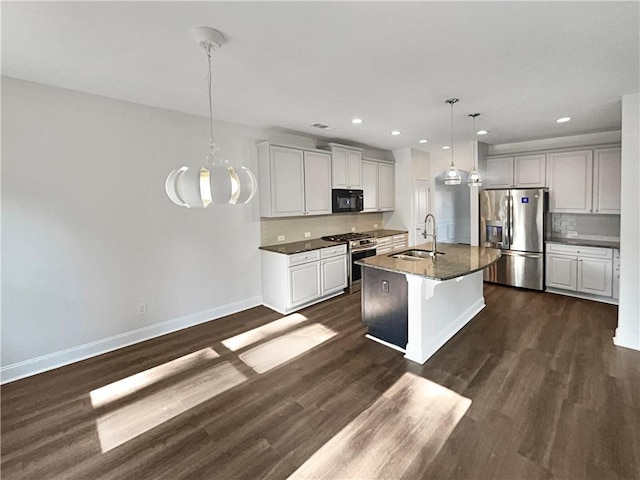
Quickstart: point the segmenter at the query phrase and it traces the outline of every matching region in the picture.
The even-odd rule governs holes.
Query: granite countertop
[[[387,254],[370,257],[354,262],[359,265],[399,273],[406,273],[436,280],[448,280],[469,274],[483,269],[497,261],[501,257],[500,249],[453,244],[439,243],[438,251],[444,253],[434,259],[430,258],[411,260],[393,258]],[[424,243],[407,249],[432,250],[432,243]],[[395,252],[395,254],[403,252]]]
[[[611,248],[620,249],[620,241],[595,240],[589,239],[584,239],[561,237],[551,237],[546,240],[546,242],[553,243],[563,244],[567,245],[599,247]]]
[[[404,230],[378,229],[380,230],[375,230],[363,232],[361,233],[369,234],[376,237],[377,238],[395,235],[408,233],[408,231]]]
[[[333,242],[320,239],[310,239],[308,240],[274,245],[260,246],[259,249],[288,255],[308,251],[325,248],[332,247],[343,244],[347,242]]]

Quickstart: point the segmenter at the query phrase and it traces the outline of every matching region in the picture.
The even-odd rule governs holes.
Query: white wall
[[[430,175],[429,156],[426,152],[406,148],[392,151],[396,163],[395,174],[395,192],[396,194],[394,211],[383,215],[385,228],[394,229],[407,229],[409,233],[409,245],[414,245],[418,243],[416,232],[416,227],[414,220],[415,201],[414,194],[414,184],[416,179],[429,180]],[[430,201],[430,207],[433,212],[432,202]]]
[[[245,275],[260,264],[258,248],[260,240],[258,202],[241,206],[215,205],[203,210],[189,210],[173,205],[164,192],[164,181],[169,171],[184,164],[195,167],[203,165],[209,139],[207,119],[17,80],[2,78],[2,380],[6,381],[152,336],[253,306],[261,302],[260,274]],[[255,142],[263,136],[260,130],[218,122],[216,136],[222,152],[233,162],[257,171]],[[136,304],[146,301],[149,314],[137,317]]]
[[[621,261],[620,294],[618,316],[618,325],[614,339],[616,345],[640,350],[640,207],[640,191],[638,187],[640,183],[640,93],[624,96],[622,100],[622,173],[621,196],[620,249]]]

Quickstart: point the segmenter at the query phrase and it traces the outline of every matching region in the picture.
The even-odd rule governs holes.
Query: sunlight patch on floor
[[[416,458],[423,463],[427,463],[438,453],[457,424],[471,405],[471,400],[435,383],[411,373],[406,373],[372,405],[326,443],[288,478],[296,479],[377,478],[381,479],[398,478],[410,473],[409,469]]]
[[[219,354],[210,348],[205,348],[163,364],[125,378],[89,392],[93,408],[98,408],[125,397],[143,389],[171,376],[175,375],[192,368],[199,364],[219,357]]]
[[[335,336],[336,332],[320,324],[315,323],[280,336],[263,344],[253,348],[239,355],[239,358],[246,364],[258,373],[264,373],[290,360],[291,360]]]
[[[247,380],[247,377],[228,362],[223,362],[161,390],[142,398],[133,400],[122,407],[98,417],[96,423],[102,451],[105,453],[167,421]]]
[[[235,351],[258,342],[273,335],[284,331],[309,319],[305,316],[298,313],[294,313],[280,319],[235,336],[222,341],[223,345],[230,350]]]

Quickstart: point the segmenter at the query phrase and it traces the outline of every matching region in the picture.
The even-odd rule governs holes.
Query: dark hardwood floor
[[[640,352],[612,346],[617,310],[615,306],[561,296],[485,284],[486,308],[423,366],[405,360],[400,353],[365,339],[360,317],[359,295],[345,295],[306,309],[277,323],[282,316],[262,306],[1,387],[1,474],[3,479],[96,478],[132,479],[341,478],[516,479],[640,479]]]

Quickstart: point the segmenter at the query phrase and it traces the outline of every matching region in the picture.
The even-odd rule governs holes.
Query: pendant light
[[[477,162],[478,158],[477,151],[477,142],[474,140],[472,140],[472,155],[473,166],[472,170],[469,174],[468,181],[468,187],[478,187],[482,185],[481,179],[479,173],[477,169]],[[473,123],[472,132],[472,139],[475,137],[476,133],[475,127],[475,123],[476,117],[480,116],[480,113],[472,113],[472,114],[467,115],[472,118]]]
[[[445,174],[445,178],[444,181],[445,185],[459,185],[461,182],[461,177],[457,169],[454,164],[453,157],[453,150],[454,152],[453,143],[453,105],[460,100],[457,98],[451,98],[444,101],[451,105],[451,142],[450,146],[451,156],[451,163]]]
[[[225,43],[225,37],[220,31],[207,27],[198,27],[193,30],[193,36],[205,52],[208,60],[208,85],[210,129],[209,151],[206,157],[205,166],[200,169],[194,169],[184,166],[174,170],[168,175],[165,185],[167,195],[175,204],[189,208],[205,208],[212,203],[247,204],[255,195],[257,188],[256,178],[252,171],[245,167],[235,167],[226,160],[219,159],[217,155],[219,148],[215,142],[213,120],[212,93],[212,75],[211,52],[220,48]]]

